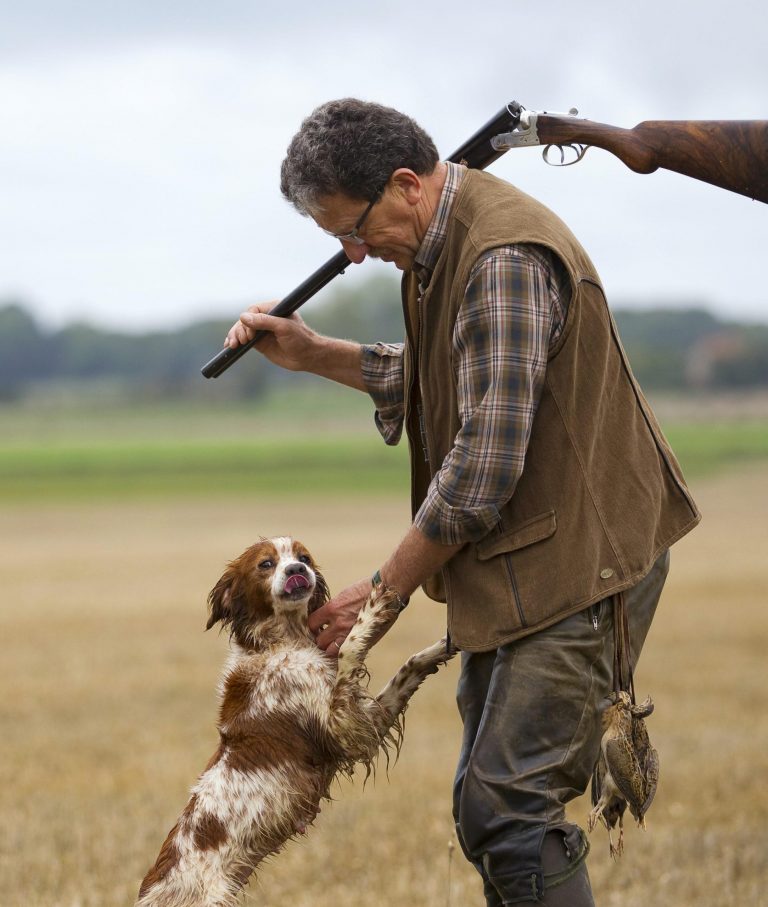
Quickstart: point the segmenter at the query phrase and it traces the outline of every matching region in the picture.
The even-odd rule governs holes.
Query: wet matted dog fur
[[[231,563],[209,596],[210,613],[207,628],[219,623],[231,631],[231,652],[220,683],[219,746],[193,788],[189,802],[163,844],[158,857],[141,884],[136,907],[225,907],[236,903],[237,896],[261,860],[276,852],[314,820],[335,776],[350,773],[359,762],[369,769],[383,744],[400,742],[402,713],[423,679],[451,657],[445,638],[410,658],[375,698],[367,692],[364,659],[371,645],[398,615],[397,595],[379,587],[373,591],[335,660],[321,652],[308,628],[308,614],[329,599],[328,588],[311,555],[300,542],[283,537],[259,541]]]

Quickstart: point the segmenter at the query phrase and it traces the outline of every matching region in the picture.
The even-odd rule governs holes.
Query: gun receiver
[[[450,156],[448,160],[482,170],[512,148],[544,145],[544,161],[558,167],[579,162],[591,145],[609,151],[637,173],[650,173],[661,167],[755,199],[768,204],[768,121],[646,121],[629,130],[578,118],[575,108],[564,114],[529,111],[513,100]],[[287,317],[351,264],[342,250],[337,253],[271,310],[269,314]],[[255,345],[267,333],[261,331],[249,342],[234,349],[223,349],[200,370],[207,379],[217,377]],[[549,159],[553,148],[559,148],[561,161],[555,164]],[[567,148],[575,155],[573,160],[565,161]]]

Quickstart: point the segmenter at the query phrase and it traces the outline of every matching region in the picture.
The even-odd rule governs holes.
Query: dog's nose
[[[294,562],[286,567],[285,572],[287,576],[296,575],[298,574],[306,576],[308,572],[306,567],[303,563],[299,562]]]

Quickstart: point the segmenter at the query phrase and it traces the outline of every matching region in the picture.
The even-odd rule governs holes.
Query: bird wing
[[[633,749],[638,762],[645,789],[645,796],[642,801],[642,814],[644,814],[651,804],[657,788],[659,769],[659,763],[658,754],[650,741],[645,722],[641,717],[633,716],[632,721],[632,739]]]
[[[615,785],[628,804],[632,813],[636,818],[646,799],[644,780],[636,757],[626,738],[607,740],[604,745],[604,749],[607,766]]]
[[[591,784],[591,798],[592,806],[596,807],[602,794],[604,780],[606,772],[605,762],[601,751],[601,753],[593,769]]]
[[[645,775],[646,797],[641,810],[643,815],[647,812],[654,798],[657,789],[659,773],[659,762],[657,750],[650,745],[646,756],[645,765]]]

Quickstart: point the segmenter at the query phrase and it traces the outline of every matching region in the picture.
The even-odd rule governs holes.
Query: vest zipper
[[[510,580],[516,608],[520,622],[521,627],[527,627],[527,622],[525,618],[521,603],[514,573],[510,560],[509,554],[504,554],[504,561]]]
[[[429,464],[429,460],[428,451],[426,429],[423,406],[421,402],[417,406],[417,410],[420,434],[424,457],[426,463]]]
[[[414,384],[418,369],[418,348],[414,341],[407,299],[408,289],[404,278],[401,291],[401,297],[407,345],[409,372],[407,385],[404,389],[405,415],[405,426],[409,447],[413,457],[415,441],[411,436],[409,429],[410,421],[412,417],[411,408]],[[417,478],[416,471],[412,467],[410,476],[411,496],[411,502],[415,501],[417,490]]]
[[[419,403],[417,409],[421,439],[425,460],[429,467],[429,472],[432,473],[427,435],[426,420],[424,417],[423,402],[423,398],[420,385],[419,390]],[[420,292],[417,298],[417,346],[416,355],[420,375],[421,371],[420,367],[423,360],[422,354],[423,332],[422,306],[425,294]]]

